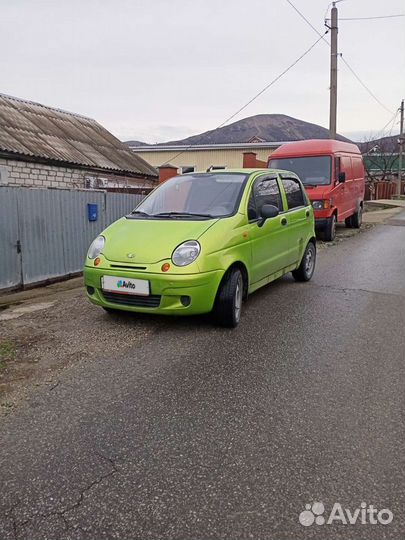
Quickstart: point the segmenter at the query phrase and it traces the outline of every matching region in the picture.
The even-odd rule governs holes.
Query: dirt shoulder
[[[28,388],[33,385],[47,385],[51,388],[57,385],[60,372],[76,362],[90,359],[101,354],[109,354],[123,350],[145,338],[156,326],[139,317],[111,316],[88,302],[83,286],[73,288],[75,289],[58,291],[55,287],[54,292],[43,297],[30,298],[0,310],[0,414],[9,412],[24,396]]]

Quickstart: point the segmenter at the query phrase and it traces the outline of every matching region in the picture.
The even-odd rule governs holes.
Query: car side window
[[[283,177],[282,182],[286,195],[288,205],[288,209],[291,209],[307,205],[307,201],[300,183],[297,179],[290,177]]]
[[[281,196],[276,176],[266,177],[260,177],[255,180],[249,199],[248,206],[248,216],[249,220],[256,219],[260,216],[262,205],[269,204],[276,206],[281,211],[283,210]]]

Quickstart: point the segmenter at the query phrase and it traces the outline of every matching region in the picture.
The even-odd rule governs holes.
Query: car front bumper
[[[193,274],[162,274],[132,271],[128,272],[85,266],[84,271],[84,278],[88,299],[94,304],[109,308],[135,312],[165,314],[170,315],[187,315],[207,313],[212,310],[219,285],[224,274],[222,270]],[[140,296],[115,293],[103,292],[101,285],[101,276],[113,276],[130,279],[141,279],[150,281],[150,296]],[[184,297],[189,297],[189,305],[184,305]]]

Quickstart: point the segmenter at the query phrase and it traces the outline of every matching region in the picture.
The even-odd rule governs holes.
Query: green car
[[[291,271],[297,281],[309,281],[315,268],[316,250],[313,210],[299,178],[292,172],[267,169],[236,169],[183,175],[172,178],[159,186],[128,215],[111,224],[90,246],[85,263],[84,278],[89,300],[110,312],[117,310],[174,315],[189,315],[213,312],[218,323],[227,327],[236,327],[240,320],[243,299],[259,288]]]

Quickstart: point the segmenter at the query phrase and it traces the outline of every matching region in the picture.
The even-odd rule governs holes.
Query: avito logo
[[[121,279],[117,283],[117,288],[121,288],[134,289],[136,288],[136,285],[134,283],[126,281]]]
[[[353,525],[359,522],[362,524],[377,524],[386,525],[392,522],[393,518],[393,512],[386,508],[379,510],[371,504],[369,505],[365,502],[361,503],[360,507],[354,509],[353,511],[348,508],[343,508],[340,503],[334,503],[333,507],[328,516],[325,516],[325,505],[321,502],[315,502],[312,504],[305,504],[305,510],[299,514],[299,521],[304,526],[310,526],[314,524],[319,525],[338,523]]]

